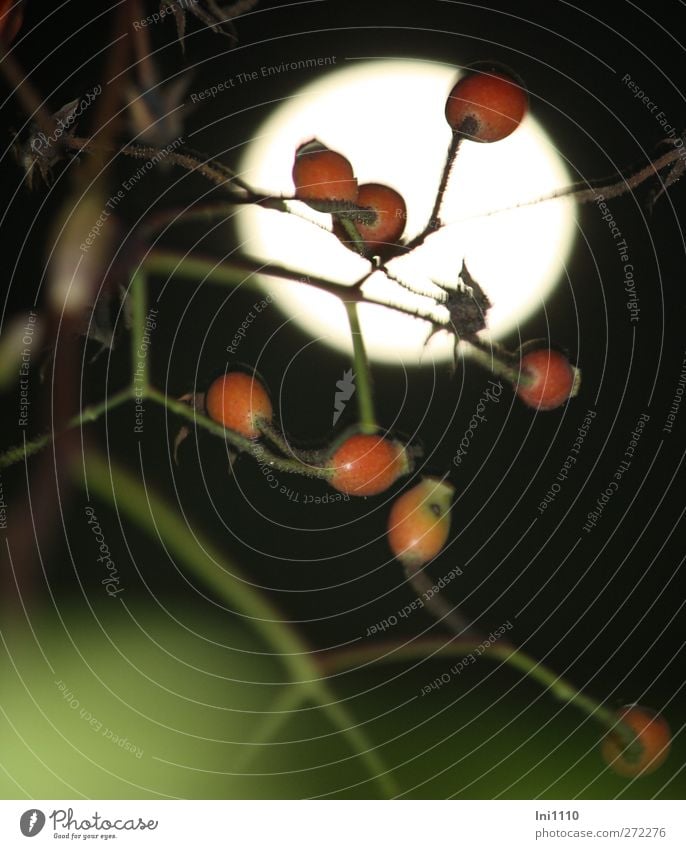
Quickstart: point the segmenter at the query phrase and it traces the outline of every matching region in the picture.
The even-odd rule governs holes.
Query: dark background
[[[648,213],[650,185],[610,204],[629,247],[640,298],[640,322],[629,322],[620,263],[608,228],[591,204],[578,210],[579,236],[562,282],[547,304],[547,315],[533,315],[507,343],[545,336],[568,350],[583,372],[582,392],[565,410],[536,415],[507,395],[482,427],[454,481],[457,491],[450,544],[429,569],[436,579],[459,564],[465,573],[446,592],[484,634],[511,620],[513,641],[610,705],[638,701],[663,710],[675,732],[683,726],[683,581],[678,574],[684,554],[683,410],[671,435],[661,431],[677,387],[684,356],[684,244],[679,219],[684,189],[679,183]],[[494,59],[514,68],[529,88],[532,110],[580,180],[600,178],[652,159],[665,132],[621,80],[628,73],[680,130],[684,126],[683,51],[674,37],[685,25],[681,3],[663,3],[647,12],[628,3],[606,3],[591,12],[560,2],[508,4],[414,3],[321,2],[271,8],[264,4],[237,22],[238,46],[190,22],[184,60],[175,41],[173,21],[150,27],[162,76],[192,73],[194,91],[239,71],[316,55],[414,57],[447,63]],[[402,608],[413,597],[387,548],[384,533],[389,500],[407,481],[377,499],[306,507],[269,490],[251,458],[239,457],[230,474],[225,444],[201,432],[182,446],[178,468],[169,459],[177,422],[150,405],[140,446],[147,482],[176,499],[188,518],[236,558],[255,585],[262,587],[315,648],[327,648],[358,639],[368,627]],[[256,296],[181,282],[164,290],[151,358],[153,381],[173,395],[202,390],[226,367],[225,348]],[[485,376],[474,366],[452,372],[374,366],[375,395],[381,421],[423,444],[429,470],[444,473],[485,386]],[[241,345],[240,360],[258,367],[274,398],[282,400],[282,423],[296,443],[322,445],[328,443],[334,386],[349,363],[329,350],[302,350],[309,340],[289,325],[264,343],[281,318],[270,315]],[[107,18],[93,20],[92,3],[72,2],[41,26],[42,4],[28,2],[25,36],[15,53],[54,110],[100,80]],[[21,187],[22,171],[6,152],[0,189],[7,214],[0,224],[8,285],[6,315],[34,307],[51,239],[51,227],[78,161],[57,172],[51,189]],[[129,593],[144,607],[156,601],[177,615],[223,620],[220,606],[196,593],[159,547],[103,509],[100,516]],[[188,111],[187,127],[197,130],[192,146],[233,165],[272,105],[312,79],[308,70],[263,79]],[[91,541],[82,524],[78,494],[64,493],[67,523],[42,554],[45,572],[34,591],[36,604],[49,593],[67,605],[98,589],[87,566]],[[547,716],[537,688],[504,670],[494,677],[490,669],[469,671],[474,712],[516,687],[504,703]],[[90,341],[79,381],[88,402],[117,390],[128,380],[128,352],[125,340],[89,363],[98,348]],[[581,530],[588,513],[616,470],[636,421],[643,411],[651,415],[629,472],[591,535]],[[113,455],[136,466],[139,447],[131,409],[122,408],[94,426]],[[520,541],[566,457],[589,407],[598,412],[576,466],[554,502]],[[169,247],[190,246],[200,239],[200,252],[220,257],[233,248],[195,224],[162,238]],[[161,170],[128,196],[124,216],[130,226],[173,176]],[[183,204],[207,189],[200,177],[182,176],[170,197]],[[392,634],[443,633],[424,613],[417,613]],[[5,446],[17,442],[14,395],[8,392],[2,431]],[[10,97],[1,108],[6,138],[26,120]],[[398,706],[406,690],[395,681],[376,692],[382,706]],[[668,789],[653,784],[665,795],[677,794],[684,748],[677,745]],[[325,495],[325,485],[281,476],[301,494]],[[369,673],[340,684],[354,694],[381,683]],[[6,492],[26,486],[24,467],[2,473]],[[404,676],[415,688],[443,668],[429,666]],[[47,412],[50,385],[34,383],[37,403]],[[123,160],[115,165],[123,180],[136,166]],[[233,139],[231,151],[216,149],[216,136]],[[339,425],[355,422],[352,403]],[[454,793],[439,783],[428,795]],[[397,721],[405,732],[417,718]],[[600,795],[624,792],[614,785]],[[490,794],[484,782],[474,794]]]

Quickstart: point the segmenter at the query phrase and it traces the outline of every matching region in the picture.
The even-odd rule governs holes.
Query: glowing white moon
[[[463,143],[453,170],[441,215],[447,226],[411,255],[391,261],[392,272],[432,297],[417,297],[377,274],[364,286],[366,292],[440,316],[431,306],[437,290],[431,281],[455,287],[463,259],[494,305],[488,316],[491,336],[502,337],[542,304],[562,273],[573,240],[575,203],[563,199],[488,216],[483,215],[548,193],[572,181],[562,160],[540,125],[530,115],[510,137],[494,144]],[[294,152],[301,142],[315,137],[351,160],[359,183],[382,182],[402,193],[409,208],[405,236],[420,233],[430,214],[451,133],[443,115],[446,97],[458,75],[454,68],[433,63],[405,60],[362,61],[327,74],[279,105],[249,145],[240,167],[241,176],[255,187],[276,195],[293,193],[291,174]],[[247,255],[291,268],[301,276],[314,275],[346,283],[355,282],[369,270],[369,264],[340,244],[332,234],[294,216],[247,206],[238,217],[239,238]],[[359,315],[369,356],[394,363],[451,357],[452,343],[445,333],[435,337],[428,349],[423,348],[429,324],[378,306],[363,305]],[[278,283],[268,285],[276,303],[309,333],[340,349],[351,351],[349,328],[344,308],[336,298],[308,286]],[[292,209],[329,229],[330,219],[295,201]]]

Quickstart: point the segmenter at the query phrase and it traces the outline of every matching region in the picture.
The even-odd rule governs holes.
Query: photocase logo
[[[44,827],[46,820],[45,814],[41,811],[37,809],[31,809],[24,812],[20,819],[20,827],[22,834],[26,837],[32,837],[38,834]]]
[[[351,368],[344,372],[343,378],[336,382],[336,386],[338,390],[335,395],[333,419],[333,424],[335,426],[345,408],[346,402],[350,400],[355,391],[354,375]]]

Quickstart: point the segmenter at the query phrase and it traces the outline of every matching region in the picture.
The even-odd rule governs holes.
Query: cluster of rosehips
[[[413,451],[400,442],[382,435],[357,432],[343,437],[331,448],[323,452],[308,452],[306,469],[324,479],[339,492],[354,496],[373,496],[386,491],[401,477],[413,471]],[[450,527],[450,510],[455,488],[446,480],[428,476],[394,502],[389,516],[388,539],[393,554],[408,568],[417,569],[438,555],[446,543]],[[273,407],[267,390],[258,377],[239,370],[232,370],[214,380],[205,395],[204,406],[209,417],[226,428],[250,440],[257,440],[264,436],[271,440],[278,431],[273,420]],[[552,409],[569,398],[576,374],[564,355],[548,349],[536,349],[521,356],[521,366],[526,380],[520,380],[517,392],[525,402],[540,409]],[[283,445],[283,437],[277,439],[277,445]]]
[[[411,575],[440,553],[448,539],[454,488],[446,479],[424,476],[420,482],[395,499],[388,517],[387,540],[392,553]],[[412,470],[412,451],[398,441],[378,435],[355,433],[344,437],[331,448],[321,453],[314,468],[338,491],[353,496],[369,496],[383,493],[400,478]],[[257,376],[243,371],[232,370],[214,380],[206,393],[204,407],[210,418],[240,436],[255,441],[263,437],[272,438],[275,431],[272,403],[263,383]],[[636,736],[630,741],[616,731],[610,731],[601,744],[601,756],[613,771],[624,777],[635,777],[652,773],[664,763],[670,748],[671,736],[667,721],[647,708],[633,705],[618,710],[617,719]],[[307,456],[310,463],[317,455],[312,453]],[[532,368],[541,366],[534,358]]]
[[[328,148],[316,140],[310,140],[297,148],[292,174],[296,197],[318,211],[331,214],[333,232],[344,245],[366,256],[388,254],[398,245],[404,230],[406,218],[406,202],[395,189],[378,183],[358,185],[352,165],[344,155]],[[446,118],[456,138],[487,143],[503,140],[518,127],[527,111],[527,95],[521,85],[505,72],[485,72],[476,68],[460,79],[449,93],[445,108]],[[493,353],[493,370],[502,373],[511,380],[520,399],[526,404],[539,410],[551,410],[560,406],[578,390],[579,374],[564,354],[548,347],[537,347],[523,352],[515,369]]]
[[[341,154],[326,147],[314,139],[301,145],[296,152],[292,175],[295,186],[295,197],[305,202],[317,211],[331,213],[333,217],[333,232],[344,245],[365,255],[382,252],[386,247],[397,243],[405,229],[406,211],[405,201],[395,189],[379,183],[358,184],[350,161]]]
[[[333,214],[333,233],[347,246],[364,254],[381,253],[398,242],[404,230],[406,217],[406,202],[395,189],[379,183],[358,184],[352,165],[346,157],[314,139],[302,144],[297,150],[292,173],[296,197],[318,211]],[[446,120],[458,138],[481,142],[493,142],[505,138],[519,126],[527,110],[527,94],[514,79],[503,73],[474,70],[457,82],[448,96],[445,110]]]
[[[318,211],[332,215],[333,232],[343,244],[367,257],[389,255],[400,243],[406,220],[406,205],[400,193],[378,182],[359,185],[349,160],[314,139],[298,147],[292,173],[296,197]],[[527,94],[509,74],[475,70],[458,80],[446,101],[445,114],[453,133],[453,156],[461,139],[489,143],[505,138],[519,126],[527,110]],[[356,432],[344,436],[325,452],[308,452],[307,463],[337,491],[354,496],[371,496],[384,492],[413,468],[413,449],[381,435]],[[440,553],[449,536],[454,487],[445,479],[427,476],[395,500],[389,513],[387,539],[393,553],[411,575]],[[492,352],[479,360],[512,383],[520,400],[536,410],[552,410],[561,406],[578,391],[580,374],[564,354],[543,344],[534,343],[523,346],[516,355]],[[205,396],[205,408],[210,418],[252,442],[264,437],[281,448],[285,441],[273,421],[273,408],[265,387],[255,375],[232,370],[214,381]],[[601,753],[607,765],[625,778],[652,773],[665,761],[670,747],[671,733],[663,717],[635,704],[616,712],[622,731],[611,730],[602,742]]]
[[[359,185],[350,162],[341,154],[312,139],[297,149],[292,172],[296,199],[332,216],[333,230],[343,244],[367,256],[383,254],[385,249],[397,245],[405,229],[406,205],[398,191],[378,183]],[[527,110],[527,95],[517,81],[506,73],[474,69],[455,84],[446,101],[445,114],[455,138],[489,143],[505,138],[519,126]],[[329,452],[309,453],[306,459],[310,468],[337,490],[348,495],[365,496],[381,494],[412,468],[411,449],[382,435],[355,433],[341,439]],[[447,539],[454,488],[444,479],[425,477],[419,484],[396,500],[390,513],[388,538],[392,550],[407,568],[417,568],[438,554]],[[205,407],[209,416],[225,427],[251,440],[274,437],[273,408],[267,392],[257,377],[234,370],[217,379],[206,394]],[[549,348],[538,347],[522,353],[515,365],[493,356],[493,370],[509,377],[522,401],[540,410],[550,410],[563,404],[576,390],[579,375],[564,355]],[[283,447],[282,438],[276,438],[276,447]]]
[[[339,492],[353,496],[372,496],[384,492],[400,478],[413,470],[413,451],[400,442],[380,435],[361,433],[353,433],[342,438],[333,447],[322,452],[310,452],[307,457],[308,469],[324,479]],[[447,481],[425,476],[421,482],[394,501],[389,517],[388,540],[393,553],[407,568],[417,568],[436,556],[446,543],[450,526],[450,510],[454,489]],[[250,440],[271,439],[277,430],[273,420],[273,407],[268,393],[258,377],[234,369],[215,379],[206,393],[204,404],[208,416],[228,429]]]

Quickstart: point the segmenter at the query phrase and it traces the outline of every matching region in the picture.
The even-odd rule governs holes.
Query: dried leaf
[[[190,428],[184,424],[178,431],[174,441],[173,456],[174,461],[175,465],[179,466],[178,455],[178,451],[180,446],[190,434]]]
[[[450,322],[458,338],[467,339],[474,336],[486,327],[486,315],[492,305],[489,299],[479,284],[471,275],[463,261],[457,288],[449,292],[445,304],[450,314]]]
[[[648,211],[652,211],[658,199],[673,185],[681,178],[686,171],[686,130],[678,140],[680,143],[678,148],[681,155],[676,158],[667,173],[666,177],[663,177],[659,189],[655,189],[651,194],[648,201]],[[661,144],[676,147],[675,139],[665,139]]]
[[[73,155],[73,146],[68,143],[74,136],[77,118],[93,101],[102,91],[101,86],[96,86],[82,98],[70,101],[49,117],[53,128],[49,133],[34,123],[27,141],[16,147],[15,152],[20,163],[25,169],[29,186],[34,187],[37,171],[46,184],[50,184],[52,168],[68,156]]]
[[[161,0],[160,8],[167,9],[171,6],[176,22],[179,42],[184,50],[184,40],[186,28],[186,12],[189,11],[215,32],[231,39],[235,43],[239,40],[233,21],[237,17],[254,8],[260,0],[241,0],[222,7],[214,0],[174,0],[170,3],[166,0]]]
[[[191,408],[204,413],[205,411],[205,393],[185,393],[176,400],[188,404]],[[190,428],[186,425],[182,425],[176,435],[173,445],[173,456],[175,464],[178,465],[178,452],[181,445],[187,438],[190,433]]]

